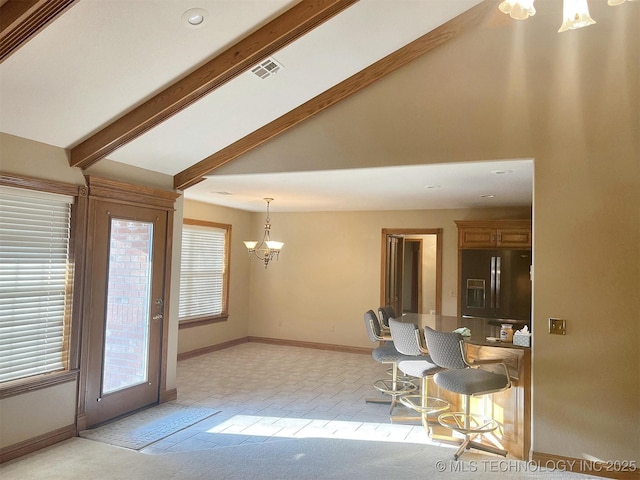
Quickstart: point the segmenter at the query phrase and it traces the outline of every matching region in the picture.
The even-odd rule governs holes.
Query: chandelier
[[[575,29],[588,26],[596,23],[590,16],[588,8],[587,0],[563,0],[563,22],[558,32],[563,32],[570,29]],[[499,6],[499,10],[515,19],[523,20],[535,15],[536,11],[533,5],[534,0],[503,0]],[[615,6],[622,4],[626,0],[608,0],[608,5]],[[632,2],[638,0],[628,0]]]
[[[256,241],[243,241],[248,250],[249,257],[251,258],[252,254],[259,259],[264,262],[265,268],[266,269],[269,263],[273,258],[277,259],[284,243],[270,240],[270,229],[271,227],[269,215],[269,205],[273,198],[263,198],[267,203],[267,209],[266,207],[267,215],[265,221],[264,233],[262,241],[259,243]]]

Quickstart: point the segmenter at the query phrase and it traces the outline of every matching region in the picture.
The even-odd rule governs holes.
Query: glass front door
[[[86,403],[87,426],[92,426],[157,402],[159,394],[160,359],[164,313],[163,297],[167,218],[166,212],[144,207],[98,201],[92,204],[93,232],[92,260],[88,273],[92,274],[90,335],[88,352],[89,358]]]

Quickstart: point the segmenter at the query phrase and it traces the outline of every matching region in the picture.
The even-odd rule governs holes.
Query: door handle
[[[156,311],[161,312],[159,313],[158,313],[151,318],[154,320],[158,320],[163,319],[163,312],[162,312],[164,304],[164,300],[161,298],[156,298],[154,302],[156,306]]]

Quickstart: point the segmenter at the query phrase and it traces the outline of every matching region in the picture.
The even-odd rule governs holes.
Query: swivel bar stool
[[[375,348],[372,353],[372,356],[377,362],[385,364],[391,364],[392,368],[392,372],[391,379],[383,379],[377,380],[372,384],[376,389],[384,394],[389,395],[390,415],[397,404],[397,400],[400,395],[412,392],[417,389],[416,385],[409,381],[398,379],[398,362],[406,357],[397,351],[389,335],[383,335],[381,331],[379,322],[374,311],[370,310],[364,313],[364,322],[369,339],[373,342],[385,342],[384,344]],[[387,402],[372,398],[367,398],[365,401],[378,403]]]
[[[398,367],[404,374],[421,379],[420,394],[407,394],[400,396],[399,400],[404,405],[419,413],[421,421],[426,430],[430,431],[428,415],[447,410],[450,404],[444,400],[433,397],[429,397],[427,392],[428,380],[443,369],[432,362],[431,358],[423,346],[420,338],[421,332],[415,324],[402,322],[390,317],[389,324],[391,333],[396,349],[401,353],[409,356],[412,358],[402,360],[398,363]]]
[[[382,334],[391,334],[389,327],[389,319],[393,318],[397,318],[394,308],[390,305],[386,305],[378,308],[378,317],[381,329]],[[411,381],[411,376],[404,375],[402,372],[398,372],[397,380]],[[386,372],[392,376],[391,368]]]
[[[389,305],[384,305],[386,306],[379,307],[378,312],[379,319],[381,324],[384,329],[389,329],[389,318],[397,318],[395,311],[393,307]]]
[[[425,336],[428,350],[434,363],[439,366],[448,369],[435,374],[434,381],[440,387],[464,396],[464,412],[446,413],[442,414],[437,418],[440,424],[464,435],[463,441],[454,456],[455,461],[467,450],[472,448],[504,456],[508,454],[506,450],[487,445],[475,440],[480,439],[483,434],[495,431],[500,425],[492,418],[470,413],[470,397],[499,392],[508,389],[511,385],[508,369],[501,359],[477,359],[472,361],[467,358],[462,336],[455,332],[439,332],[425,326]],[[487,364],[500,364],[504,369],[504,375],[473,367]]]

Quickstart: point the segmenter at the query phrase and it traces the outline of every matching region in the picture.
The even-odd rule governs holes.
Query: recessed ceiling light
[[[188,10],[183,13],[182,18],[182,24],[188,28],[198,28],[203,25],[208,14],[206,10],[198,8],[194,8]]]
[[[439,185],[427,185],[423,188],[430,189],[437,189],[442,187]]]
[[[513,173],[513,170],[495,170],[490,173],[492,173],[498,175],[502,175],[509,174]]]
[[[495,195],[493,194],[485,194],[480,196],[482,198],[495,198]]]
[[[224,191],[214,191],[210,193],[212,193],[220,195],[234,195],[230,192]]]

